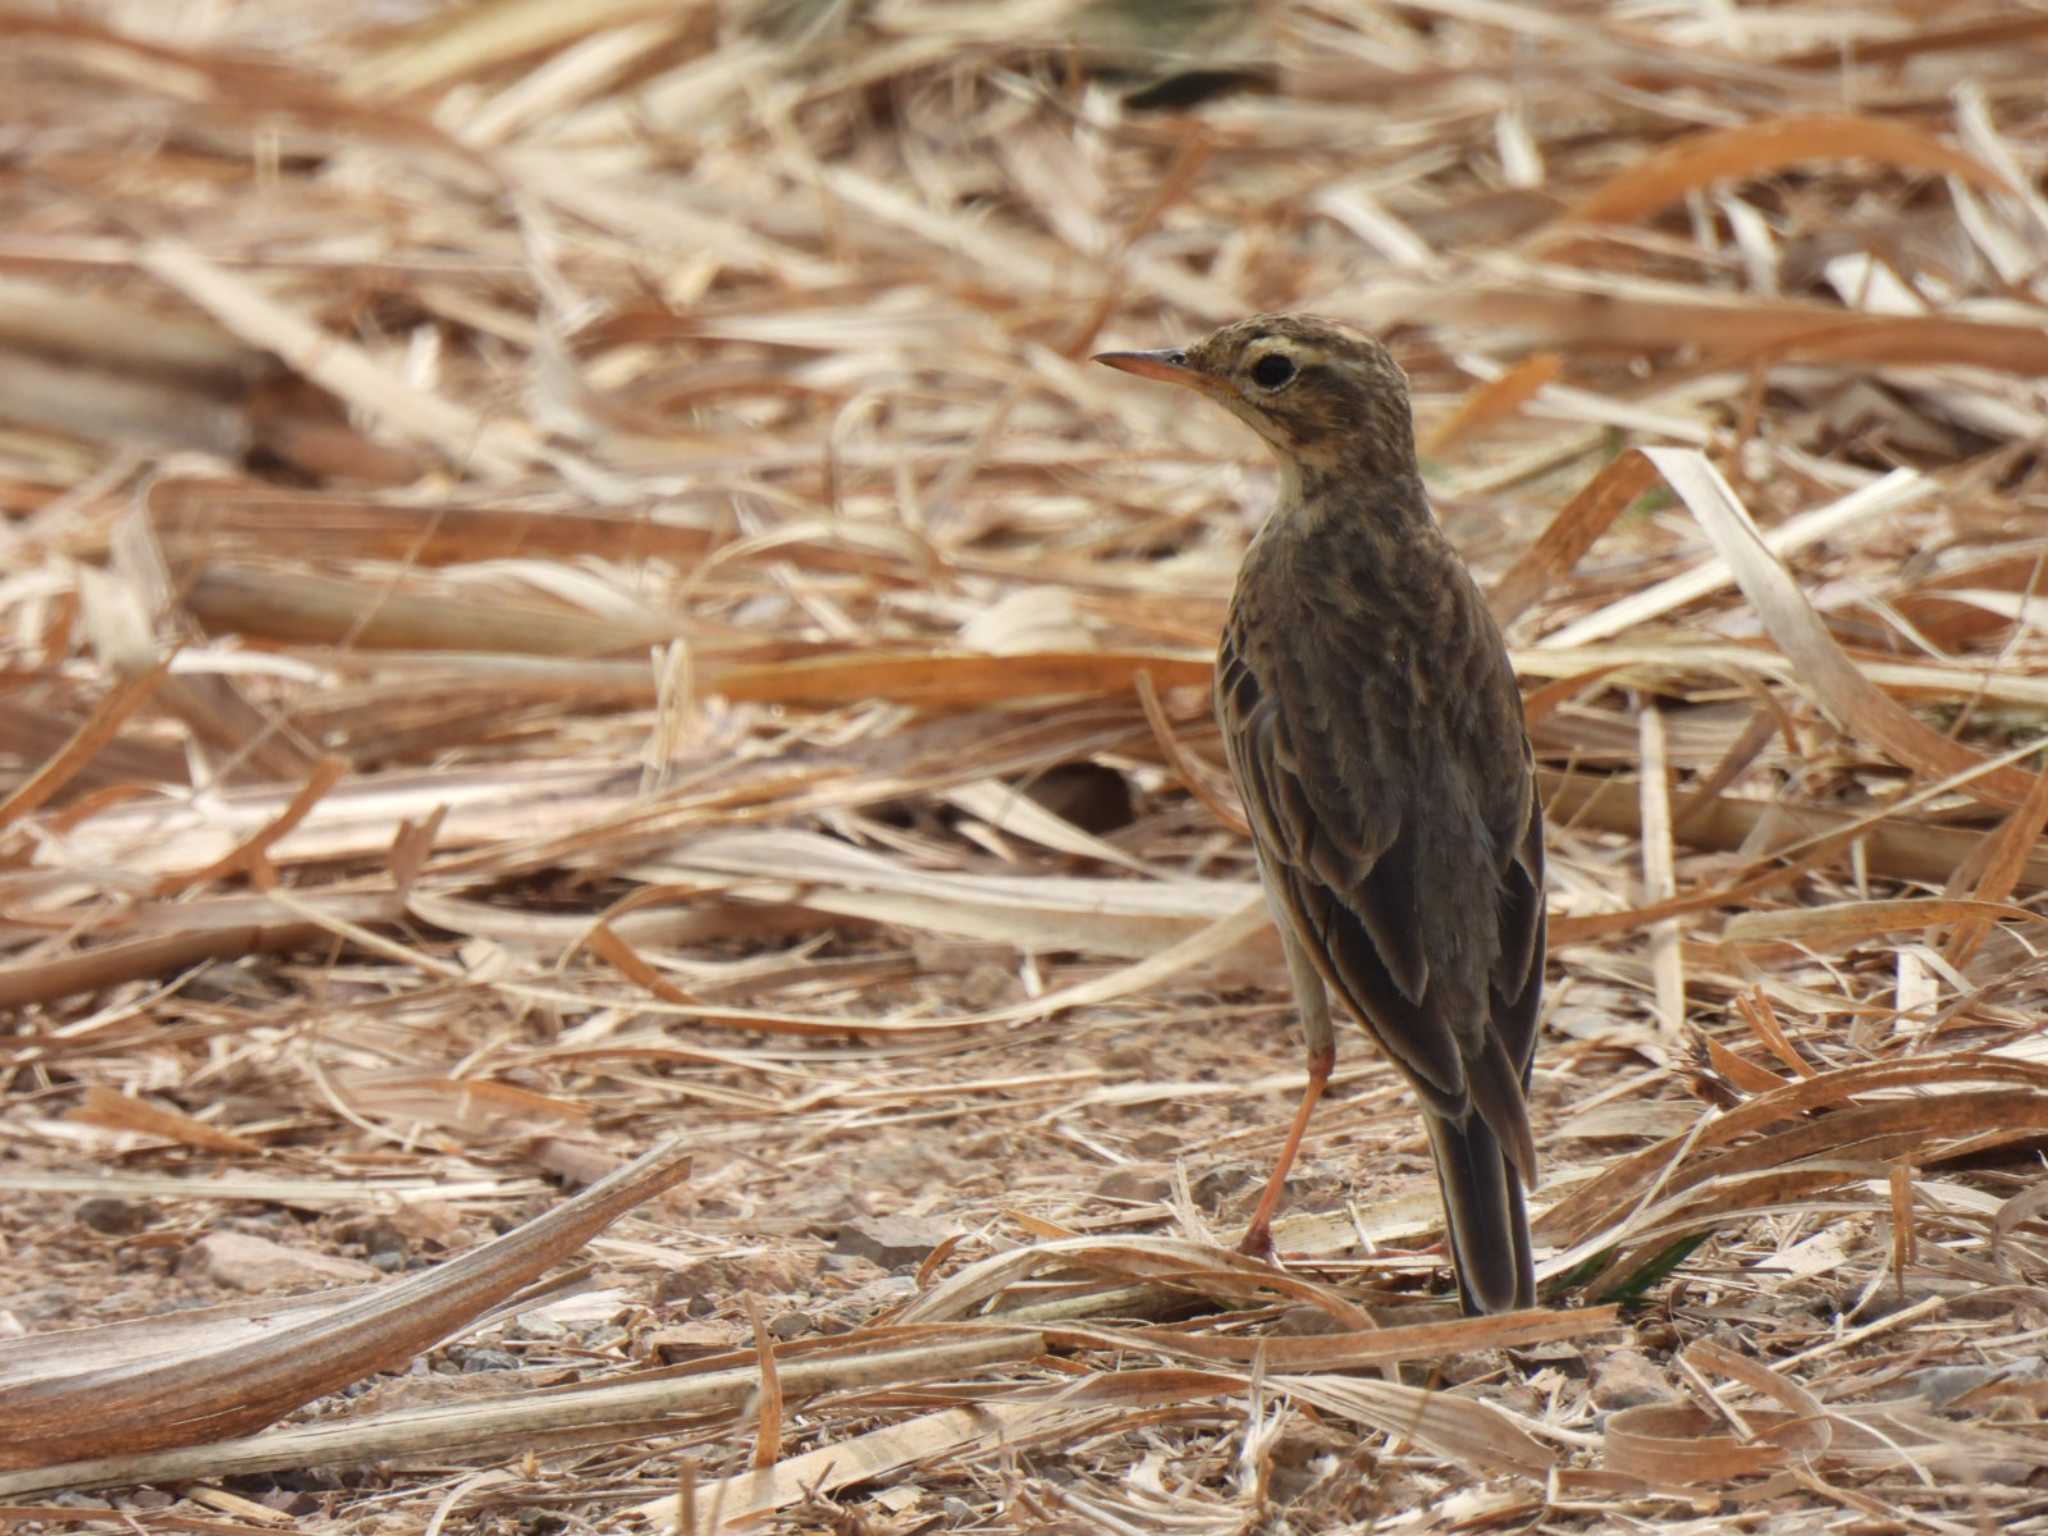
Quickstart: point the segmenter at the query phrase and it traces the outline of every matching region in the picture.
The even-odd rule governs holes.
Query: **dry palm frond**
[[[953,1530],[1721,1529],[1723,1520],[2039,1532],[2040,1295],[2048,1279],[2048,941],[2048,477],[2045,23],[2026,7],[1410,3],[1395,7],[958,0],[350,7],[104,3],[0,18],[10,129],[0,199],[0,1179],[1,1500],[16,1521],[94,1518],[51,1488],[104,1488],[109,1520],[336,1532],[562,1519],[595,1529]],[[1547,1311],[1451,1320],[1426,1159],[1396,1077],[1353,1039],[1311,1136],[1276,1270],[1222,1254],[1301,1082],[1284,977],[1207,710],[1210,657],[1238,556],[1272,489],[1259,445],[1083,362],[1263,309],[1321,309],[1381,330],[1413,377],[1434,499],[1510,629],[1552,828],[1550,996],[1534,1088]],[[693,1173],[634,1212],[576,1194],[661,1144]],[[581,1243],[572,1279],[502,1294]]]

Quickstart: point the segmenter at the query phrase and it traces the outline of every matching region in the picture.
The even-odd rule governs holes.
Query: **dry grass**
[[[204,1530],[1155,1531],[2048,1531],[2045,826],[2048,821],[2048,398],[2048,16],[2014,3],[1185,5],[896,1],[352,8],[104,1],[0,18],[9,129],[0,174],[0,1179],[0,1524]],[[1536,1084],[1548,1311],[1467,1323],[1450,1315],[1421,1132],[1394,1076],[1353,1039],[1280,1234],[1284,1272],[1226,1253],[1302,1079],[1285,988],[1206,709],[1210,645],[1271,470],[1245,433],[1084,361],[1268,308],[1318,308],[1379,328],[1411,369],[1438,508],[1509,617],[1553,820],[1551,989]],[[1146,110],[1198,68],[1238,88],[1184,109]]]

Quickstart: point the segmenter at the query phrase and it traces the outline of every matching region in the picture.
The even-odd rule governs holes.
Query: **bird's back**
[[[1499,635],[1476,584],[1433,522],[1390,526],[1368,506],[1331,516],[1327,503],[1313,520],[1290,506],[1278,509],[1246,555],[1234,594],[1216,676],[1217,713],[1270,883],[1308,933],[1326,981],[1411,1077],[1433,1110],[1456,1119],[1473,1107],[1473,1075],[1504,1063],[1520,1088],[1534,1043],[1532,975],[1540,980],[1541,834],[1518,690]],[[1530,1141],[1519,1090],[1511,1102],[1483,1105],[1518,1154]]]
[[[1458,1280],[1468,1310],[1500,1310],[1533,1300],[1533,1270],[1521,1183],[1535,1179],[1535,1153],[1524,1099],[1542,977],[1542,832],[1517,684],[1480,592],[1434,523],[1419,477],[1405,374],[1381,342],[1343,323],[1311,315],[1260,315],[1225,326],[1188,347],[1101,355],[1115,368],[1193,389],[1244,421],[1273,448],[1281,470],[1282,501],[1246,556],[1218,660],[1215,704],[1301,1002],[1310,1078],[1297,1118],[1246,1235],[1247,1252],[1267,1244],[1283,1178],[1335,1057],[1325,996],[1333,992],[1415,1084],[1438,1166]]]

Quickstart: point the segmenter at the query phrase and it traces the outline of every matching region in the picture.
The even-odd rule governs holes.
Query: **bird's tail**
[[[1506,1311],[1534,1305],[1535,1295],[1531,1241],[1521,1182],[1493,1132],[1477,1112],[1468,1112],[1462,1125],[1430,1113],[1424,1116],[1432,1144],[1446,1217],[1446,1229],[1464,1311],[1469,1315]]]

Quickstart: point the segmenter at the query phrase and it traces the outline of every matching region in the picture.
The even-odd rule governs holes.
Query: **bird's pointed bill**
[[[1146,351],[1112,352],[1094,355],[1092,361],[1142,377],[1201,390],[1207,390],[1212,383],[1209,376],[1191,366],[1185,352],[1179,348]]]

